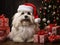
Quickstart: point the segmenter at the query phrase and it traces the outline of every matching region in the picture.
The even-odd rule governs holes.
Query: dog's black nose
[[[28,16],[25,16],[25,18],[28,18]]]

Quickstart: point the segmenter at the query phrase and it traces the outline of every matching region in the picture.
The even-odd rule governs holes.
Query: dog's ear
[[[18,13],[14,13],[16,14],[11,18],[13,19],[12,22],[12,26],[17,27],[18,27],[19,24],[18,19]]]

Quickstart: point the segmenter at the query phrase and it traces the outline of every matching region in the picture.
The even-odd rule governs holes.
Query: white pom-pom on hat
[[[36,6],[34,4],[30,3],[26,3],[22,5],[19,5],[19,6],[17,10],[18,12],[21,11],[28,11],[32,12],[35,19],[35,22],[39,23],[40,21],[39,22],[40,18],[38,16],[37,9],[36,11]]]
[[[40,23],[41,19],[40,18],[36,18],[35,21],[36,23]]]

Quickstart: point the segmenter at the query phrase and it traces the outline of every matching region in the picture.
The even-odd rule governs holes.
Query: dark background
[[[9,24],[11,27],[12,16],[13,18],[14,13],[16,13],[17,9],[20,4],[27,3],[27,2],[35,4],[37,6],[37,10],[40,10],[38,9],[41,5],[41,0],[0,0],[0,15],[3,14],[4,14],[6,15],[4,16],[9,18]]]

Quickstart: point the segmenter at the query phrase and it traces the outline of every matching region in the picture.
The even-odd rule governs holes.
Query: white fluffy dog
[[[13,18],[12,25],[11,33],[10,31],[9,38],[11,39],[15,42],[26,42],[24,41],[29,42],[33,42],[33,36],[36,32],[37,30],[38,32],[38,27],[36,23],[35,24],[35,19],[33,15],[33,11],[32,13],[33,10],[30,10],[30,7],[28,10],[24,10],[24,7],[23,10],[19,10],[22,9],[20,8],[24,6],[21,6],[23,5],[19,6],[17,14],[16,12]],[[26,8],[27,8],[27,7],[26,6]]]

